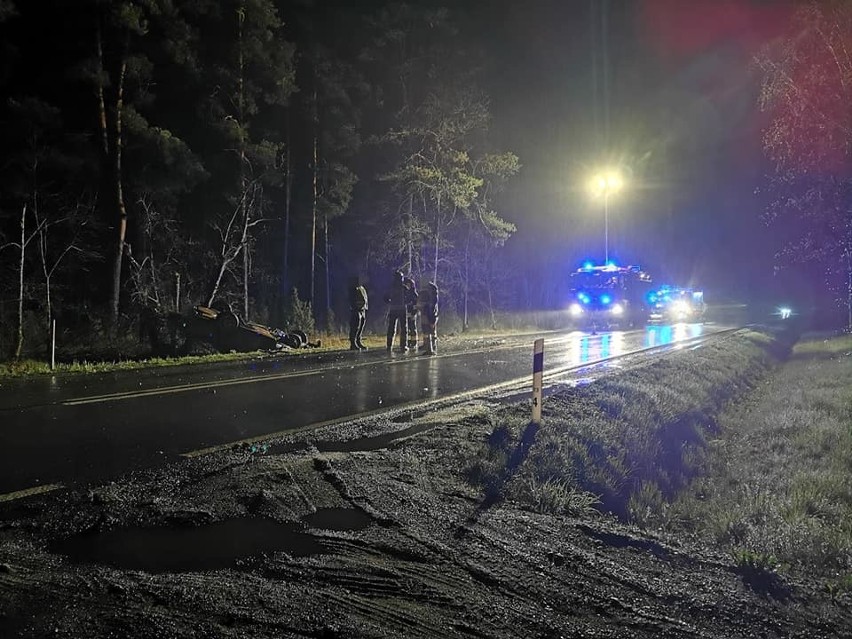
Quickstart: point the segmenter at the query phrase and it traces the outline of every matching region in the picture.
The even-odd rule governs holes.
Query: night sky
[[[590,170],[602,164],[621,164],[630,175],[627,189],[609,202],[610,255],[623,263],[639,263],[659,278],[705,287],[710,298],[737,298],[764,289],[771,298],[785,289],[773,276],[774,232],[760,220],[764,205],[757,191],[769,169],[760,148],[763,116],[758,109],[759,78],[752,64],[753,56],[783,28],[791,12],[780,2],[705,0],[591,0],[516,2],[501,0],[483,4],[479,18],[483,42],[492,63],[488,68],[495,142],[518,153],[525,168],[501,200],[504,215],[518,224],[518,233],[508,243],[509,251],[548,256],[543,268],[575,268],[586,258],[602,260],[604,248],[603,205],[590,197],[584,187]]]

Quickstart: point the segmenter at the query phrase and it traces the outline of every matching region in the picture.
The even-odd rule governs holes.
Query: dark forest
[[[482,53],[464,46],[463,23],[446,8],[385,2],[358,5],[272,0],[173,0],[83,1],[41,0],[3,6],[0,125],[4,152],[0,206],[3,351],[18,354],[42,346],[53,318],[67,331],[130,330],[141,315],[183,312],[195,305],[231,305],[244,319],[282,325],[294,293],[312,308],[318,327],[333,329],[346,311],[346,285],[356,275],[380,295],[391,269],[400,268],[417,280],[440,282],[446,306],[464,317],[491,312],[505,302],[496,281],[510,271],[500,258],[501,245],[516,229],[495,210],[494,197],[521,168],[517,155],[489,144],[489,98],[477,82]],[[23,312],[23,342],[14,331],[20,301]]]

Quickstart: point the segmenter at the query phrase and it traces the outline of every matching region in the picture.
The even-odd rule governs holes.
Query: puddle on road
[[[55,543],[50,550],[68,558],[72,563],[83,564],[91,563],[108,565],[119,568],[157,573],[188,572],[234,568],[237,560],[280,550],[299,557],[325,553],[324,546],[306,528],[340,531],[364,529],[373,520],[360,509],[345,508],[321,509],[305,517],[299,523],[282,523],[260,518],[236,518],[198,527],[166,527],[121,529],[95,533],[84,533]]]
[[[313,513],[302,518],[302,521],[311,528],[338,531],[360,530],[365,528],[371,523],[372,519],[369,515],[360,509],[350,508],[338,508],[334,509],[320,509]]]

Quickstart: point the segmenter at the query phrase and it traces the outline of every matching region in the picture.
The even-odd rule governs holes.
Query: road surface
[[[359,415],[456,395],[530,377],[533,337],[529,336],[433,357],[379,351],[326,353],[218,365],[166,368],[95,375],[75,375],[4,381],[0,386],[0,499],[17,497],[22,491],[43,490],[115,478],[126,471],[159,465],[185,454],[192,454],[254,438],[302,429]],[[576,372],[576,367],[662,345],[688,342],[730,327],[697,324],[649,327],[643,330],[592,335],[576,332],[546,334],[545,371]]]

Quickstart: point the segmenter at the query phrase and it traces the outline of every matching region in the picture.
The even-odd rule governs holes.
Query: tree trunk
[[[174,301],[175,308],[175,312],[180,313],[181,282],[180,272],[175,272],[175,303]]]
[[[122,59],[116,91],[115,118],[113,130],[113,161],[112,168],[113,190],[118,221],[113,269],[111,300],[111,317],[113,328],[117,323],[119,312],[122,267],[127,224],[127,214],[123,197],[122,171],[121,166],[123,144],[122,139],[122,126],[123,92],[127,65],[126,60]]]
[[[209,308],[213,303],[217,295],[223,277],[226,270],[232,259],[223,259],[220,266],[212,291],[206,304]],[[237,258],[235,255],[233,259]]]
[[[491,326],[492,330],[496,330],[497,327],[493,301],[493,296],[492,291],[493,281],[490,276],[488,280],[487,290],[489,309],[491,320]]]
[[[325,267],[325,291],[326,313],[326,326],[328,331],[332,331],[331,320],[331,298],[330,273],[329,238],[329,233],[327,216],[324,216],[323,224],[324,230],[324,245]]]
[[[290,113],[288,108],[286,127],[286,138],[285,177],[284,226],[283,267],[283,285],[282,290],[289,290],[289,253],[290,231],[290,215],[292,196],[291,144]]]
[[[408,227],[407,249],[408,257],[408,267],[409,271],[413,271],[414,266],[413,257],[413,195],[409,195]]]
[[[243,251],[243,295],[244,299],[243,310],[243,319],[248,322],[249,316],[249,283],[250,261],[249,249],[248,245],[245,245]]]
[[[441,198],[439,194],[437,199],[436,206],[435,231],[434,258],[434,265],[433,280],[437,285],[438,279],[439,246],[440,236],[440,224]]]
[[[24,281],[24,273],[26,241],[25,232],[25,222],[27,206],[25,204],[22,209],[20,225],[21,230],[20,245],[19,281],[18,318],[17,337],[17,341],[14,358],[19,360],[22,352],[24,336],[23,329],[23,303]]]
[[[245,118],[245,82],[244,73],[245,69],[243,45],[243,26],[245,18],[245,3],[241,2],[237,12],[238,24],[238,110],[240,137],[239,162],[239,181],[241,193],[240,207],[244,231],[242,238],[243,278],[243,319],[248,322],[249,312],[249,282],[250,260],[248,245],[247,229],[251,212],[247,204],[248,194],[248,187],[246,175],[246,151]]]
[[[464,273],[463,307],[463,331],[467,331],[469,328],[468,302],[469,296],[469,279],[470,275],[469,264],[470,238],[471,232],[469,226],[468,231],[465,248]]]
[[[96,44],[97,56],[99,67],[99,73],[96,90],[98,103],[98,119],[101,136],[101,150],[103,157],[103,162],[105,167],[108,160],[109,150],[107,116],[104,94],[103,78],[104,70],[104,64],[102,40],[102,33],[99,16],[96,32]]]
[[[42,265],[42,269],[45,282],[46,325],[50,331],[52,316],[51,291],[51,280],[52,270],[49,270],[47,264],[47,253],[48,229],[47,225],[42,226],[39,221],[37,214],[35,223],[39,225],[39,249]]]
[[[312,201],[311,224],[311,238],[310,301],[313,309],[315,306],[315,273],[316,251],[317,209],[318,201],[318,184],[317,186],[318,170],[317,164],[318,156],[318,140],[315,132],[313,139],[312,166]]]

